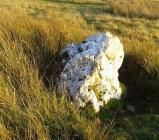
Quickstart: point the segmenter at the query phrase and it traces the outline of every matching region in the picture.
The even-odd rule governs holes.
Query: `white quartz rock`
[[[62,62],[64,64],[64,68],[59,78],[58,89],[60,93],[67,91],[73,99],[75,103],[76,103],[80,106],[85,107],[86,103],[91,102],[96,112],[100,111],[100,107],[107,103],[111,98],[120,99],[122,92],[118,78],[118,70],[121,66],[123,61],[124,55],[123,46],[120,41],[118,37],[114,36],[108,32],[104,33],[100,33],[92,36],[86,39],[87,40],[78,45],[76,44],[70,44],[61,52]]]

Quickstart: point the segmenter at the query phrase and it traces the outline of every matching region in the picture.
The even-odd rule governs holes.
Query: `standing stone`
[[[101,106],[108,103],[111,98],[120,99],[122,92],[118,78],[118,70],[121,66],[123,61],[124,55],[123,46],[120,41],[118,37],[114,36],[108,32],[104,33],[100,33],[89,37],[79,45],[75,44],[70,44],[61,52],[62,62],[64,64],[64,68],[59,78],[58,89],[59,94],[67,91],[73,99],[76,104],[83,107],[89,102],[91,102],[96,112],[98,112]]]

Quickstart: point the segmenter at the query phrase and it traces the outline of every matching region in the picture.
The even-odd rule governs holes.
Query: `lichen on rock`
[[[74,44],[70,44],[61,52],[62,62],[64,64],[64,68],[60,75],[59,79],[58,88],[59,93],[62,93],[63,91],[67,91],[73,99],[75,103],[76,103],[80,106],[84,107],[88,102],[91,102],[96,112],[100,111],[100,106],[102,106],[108,102],[111,98],[120,99],[122,92],[118,78],[118,70],[121,66],[123,61],[124,55],[123,46],[120,41],[118,37],[114,36],[108,32],[104,33],[100,33],[92,36],[88,38],[79,45]]]

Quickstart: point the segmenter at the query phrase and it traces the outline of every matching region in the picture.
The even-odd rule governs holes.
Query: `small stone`
[[[128,105],[127,108],[128,111],[135,112],[135,108],[131,105]]]

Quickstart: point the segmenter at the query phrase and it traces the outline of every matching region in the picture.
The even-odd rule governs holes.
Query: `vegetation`
[[[113,14],[118,15],[124,16],[127,17],[135,17],[148,18],[155,19],[159,18],[159,14],[158,14],[159,12],[157,3],[147,1],[145,2],[143,1],[134,0],[130,1],[112,1],[111,4],[111,8],[110,8]]]
[[[58,1],[50,0],[46,1],[30,0],[6,0],[0,2],[0,139],[4,140],[19,139],[24,139],[28,140],[35,139],[155,139],[157,140],[159,136],[158,128],[159,120],[159,106],[158,102],[159,80],[159,11],[159,1],[104,1],[100,0],[92,1],[84,1],[80,0],[68,1]],[[65,94],[60,98],[56,97],[55,83],[60,71],[61,67],[57,60],[59,51],[70,42],[79,42],[89,35],[101,31],[109,31],[119,36],[124,45],[125,55],[124,63],[120,71],[120,80],[126,85],[128,94],[121,102],[113,101],[106,106],[99,114],[94,115],[90,108],[82,109],[75,106]],[[135,106],[135,112],[129,112],[126,108],[129,104]]]

